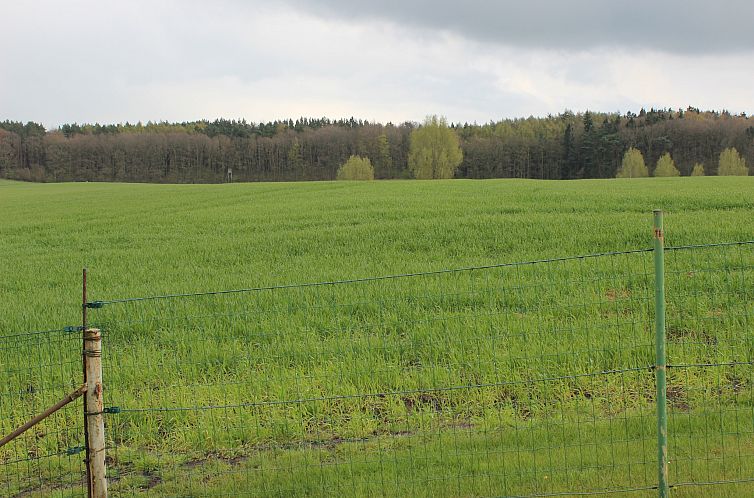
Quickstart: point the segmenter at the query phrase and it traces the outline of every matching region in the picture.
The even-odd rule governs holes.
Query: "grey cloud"
[[[256,121],[303,115],[354,116],[383,121],[419,120],[427,113],[445,114],[451,121],[486,121],[497,118],[556,113],[565,109],[635,110],[651,106],[721,108],[752,113],[752,36],[740,26],[754,17],[749,6],[653,7],[645,0],[637,0],[630,9],[606,0],[587,9],[585,3],[519,4],[438,1],[365,3],[360,0],[289,0],[284,4],[245,0],[219,0],[209,3],[198,0],[133,0],[126,2],[95,0],[10,2],[4,7],[0,44],[6,47],[0,79],[0,119],[37,120],[49,126],[74,121],[176,120],[239,116]],[[655,50],[610,50],[609,46],[649,47]]]
[[[706,0],[617,0],[527,0],[523,1],[459,0],[287,0],[289,4],[325,18],[343,18],[353,20],[379,20],[423,28],[446,30],[474,40],[531,48],[573,50],[588,50],[592,48],[637,48],[684,54],[751,51],[754,47],[754,3],[749,0],[724,0],[713,2]]]

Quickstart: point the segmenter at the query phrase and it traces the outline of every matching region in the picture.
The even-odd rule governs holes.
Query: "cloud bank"
[[[385,122],[419,121],[430,112],[445,115],[452,121],[484,122],[501,118],[557,113],[565,109],[623,111],[655,106],[716,108],[754,113],[754,51],[751,30],[741,26],[754,17],[749,3],[735,2],[711,4],[590,2],[515,3],[509,2],[342,2],[334,0],[291,0],[282,4],[225,0],[211,3],[188,0],[111,2],[90,0],[44,1],[6,3],[0,43],[4,47],[0,75],[0,119],[35,120],[51,127],[67,122],[175,121],[222,117],[262,121],[302,116],[354,117]]]
[[[749,51],[754,49],[754,31],[750,28],[754,13],[754,3],[744,0],[725,1],[641,0],[626,1],[584,0],[556,1],[549,0],[503,1],[477,0],[420,0],[416,1],[386,0],[378,2],[367,0],[288,0],[291,5],[327,18],[340,18],[355,22],[374,20],[392,21],[402,25],[449,31],[470,39],[519,47],[565,50],[589,50],[595,48],[647,49],[686,54],[701,54]]]

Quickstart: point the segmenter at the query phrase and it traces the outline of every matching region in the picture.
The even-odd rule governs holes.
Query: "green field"
[[[91,312],[91,322],[104,330],[106,403],[124,409],[108,417],[113,495],[191,496],[268,495],[525,495],[638,488],[623,496],[652,496],[656,475],[653,356],[652,253],[636,253],[321,286],[261,289],[238,293],[110,303]],[[664,209],[667,246],[754,240],[754,177],[560,181],[516,180],[204,185],[42,184],[0,183],[0,337],[80,324],[80,268],[89,268],[89,301],[263,287],[482,266],[652,247],[651,210]],[[754,252],[751,245],[679,250],[668,254],[668,348],[670,363],[692,365],[751,361],[754,344]],[[670,370],[671,483],[741,480],[754,477],[754,402],[751,364]],[[0,433],[76,386],[80,345],[75,334],[55,332],[2,343],[1,384]],[[0,452],[0,494],[80,494],[81,455],[33,460],[80,444],[80,410],[70,408]],[[678,486],[672,496],[742,496],[754,493],[754,484],[747,481],[717,486]]]

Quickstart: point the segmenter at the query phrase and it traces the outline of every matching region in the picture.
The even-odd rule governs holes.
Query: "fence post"
[[[668,469],[668,445],[666,387],[666,341],[665,318],[664,248],[663,215],[662,210],[654,210],[654,250],[655,282],[655,338],[656,354],[655,365],[656,387],[658,461],[658,481],[659,497],[664,498],[669,497]]]
[[[84,356],[87,390],[85,395],[87,467],[89,498],[107,498],[107,486],[105,460],[105,438],[103,409],[104,405],[103,400],[101,351],[101,335],[99,329],[85,329],[84,334]]]

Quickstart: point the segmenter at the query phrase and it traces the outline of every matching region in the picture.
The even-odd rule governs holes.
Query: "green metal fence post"
[[[663,211],[659,210],[654,210],[654,255],[655,277],[655,335],[656,355],[655,364],[656,386],[657,426],[658,452],[658,481],[659,497],[664,498],[669,497],[668,469],[668,445],[666,387],[666,340],[665,317],[664,254]]]

